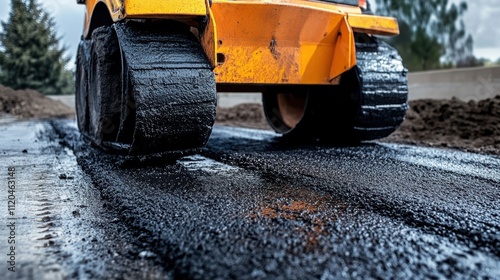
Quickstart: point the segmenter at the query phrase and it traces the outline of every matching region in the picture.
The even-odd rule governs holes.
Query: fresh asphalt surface
[[[201,279],[228,278],[248,279],[263,278],[304,279],[308,278],[337,279],[434,279],[500,279],[500,158],[455,151],[372,142],[353,147],[329,147],[318,144],[298,145],[283,142],[272,132],[216,126],[208,144],[200,153],[170,163],[166,157],[136,158],[109,155],[86,144],[81,140],[73,120],[14,122],[0,125],[1,183],[2,223],[7,223],[7,168],[16,167],[16,272],[8,271],[7,246],[8,228],[1,227],[0,279],[17,279],[99,278],[152,279],[190,278]]]

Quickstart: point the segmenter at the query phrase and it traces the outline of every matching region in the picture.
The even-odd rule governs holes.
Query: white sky
[[[500,14],[500,9],[499,0],[476,0],[474,1],[468,1],[469,5],[469,9],[464,19],[468,32],[471,33],[474,39],[474,52],[477,57],[483,57],[492,60],[497,60],[500,56],[500,29],[498,26]],[[83,17],[84,9],[82,5],[77,5],[75,0],[43,0],[43,5],[54,17],[57,25],[58,33],[62,38],[64,45],[68,46],[68,55],[74,58],[83,27]],[[0,21],[7,21],[10,9],[10,0],[0,0]],[[451,0],[451,2],[457,3],[461,0]]]

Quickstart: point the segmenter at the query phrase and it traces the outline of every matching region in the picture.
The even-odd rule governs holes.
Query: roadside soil
[[[218,107],[216,117],[216,124],[226,125],[231,126],[236,126],[248,128],[252,128],[270,130],[272,129],[266,120],[261,104],[253,103],[243,103],[230,108],[226,108]]]
[[[481,153],[500,155],[500,96],[479,101],[464,102],[455,98],[448,100],[423,99],[408,102],[410,107],[405,120],[398,130],[388,137],[379,141],[406,144],[452,148]],[[223,125],[232,125],[252,128],[271,129],[267,123],[260,104],[242,104],[231,108],[219,108],[216,123]]]
[[[37,91],[28,89],[24,90],[16,90],[0,85],[0,115],[5,114],[21,119],[29,119],[34,118],[38,119],[43,118],[66,117],[74,117],[75,113],[73,109],[58,101],[53,100],[40,93]]]
[[[495,97],[479,101],[464,102],[455,98],[449,100],[425,99],[410,101],[409,108],[405,120],[398,130],[388,137],[380,140],[386,142],[399,143],[426,146],[433,146],[458,149],[487,154],[500,155],[500,95]],[[0,118],[10,115],[20,119],[66,117],[74,118],[75,113],[73,109],[58,101],[53,100],[34,90],[16,90],[0,85]],[[266,120],[262,109],[262,105],[254,103],[245,103],[229,108],[217,108],[216,124],[223,125],[272,130]]]
[[[490,154],[500,155],[500,95],[495,97],[483,100],[477,102],[473,101],[465,102],[454,98],[450,100],[436,100],[426,99],[411,101],[409,102],[410,108],[407,113],[406,119],[397,131],[382,141],[391,142],[462,149],[468,151]]]

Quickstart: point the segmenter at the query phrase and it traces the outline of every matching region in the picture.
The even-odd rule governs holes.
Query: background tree
[[[480,62],[473,55],[473,40],[471,36],[466,34],[465,27],[462,17],[467,9],[467,5],[464,0],[458,5],[451,3],[447,0],[376,0],[378,14],[392,16],[398,19],[400,26],[401,35],[389,39],[389,43],[396,47],[400,52],[404,60],[406,67],[414,71],[436,69],[446,67],[455,67],[472,66],[468,64]]]
[[[70,58],[65,56],[66,48],[59,44],[59,39],[54,31],[55,25],[53,18],[41,8],[40,4],[35,0],[11,0],[11,9],[8,21],[2,22],[3,30],[0,34],[0,83],[15,89],[31,88],[48,95],[73,94],[73,73],[65,68]]]

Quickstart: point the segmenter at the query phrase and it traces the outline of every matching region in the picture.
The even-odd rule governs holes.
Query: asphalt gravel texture
[[[315,143],[302,144],[288,143],[269,131],[216,126],[206,147],[197,154],[186,156],[176,161],[160,155],[145,157],[130,157],[107,154],[82,141],[74,120],[34,121],[0,125],[1,134],[11,136],[0,138],[1,168],[16,165],[22,175],[18,180],[28,194],[41,187],[52,204],[50,210],[39,210],[54,221],[44,229],[54,233],[35,233],[48,239],[33,238],[21,228],[17,235],[22,240],[17,278],[34,279],[34,274],[46,279],[61,278],[198,279],[230,278],[245,279],[388,279],[500,279],[500,157],[440,149],[374,142],[365,143],[358,146],[330,147]],[[31,204],[37,203],[19,196],[19,209],[26,212],[21,219],[26,227],[36,228],[40,219]],[[35,252],[44,256],[31,258],[28,265],[24,255]],[[7,275],[6,262],[2,259],[0,275]],[[42,169],[35,173],[30,161],[40,159],[35,165]]]

